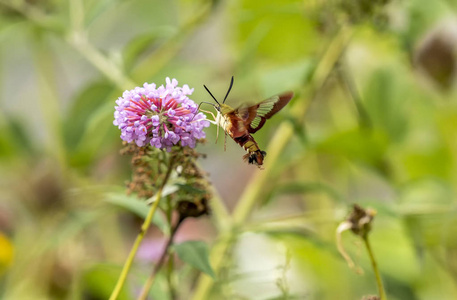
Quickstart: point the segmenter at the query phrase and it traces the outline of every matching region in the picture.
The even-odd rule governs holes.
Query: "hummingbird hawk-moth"
[[[261,168],[266,155],[265,151],[260,150],[259,146],[251,134],[253,134],[262,128],[266,121],[288,104],[293,97],[294,93],[290,91],[277,95],[271,97],[253,105],[243,104],[235,109],[224,103],[233,85],[234,79],[232,75],[230,86],[222,102],[220,104],[205,85],[204,86],[216,103],[202,102],[213,106],[217,111],[217,116],[208,111],[203,111],[211,114],[215,120],[207,120],[217,126],[217,137],[219,133],[219,126],[223,128],[226,136],[228,134],[234,141],[247,151],[247,154],[242,158],[250,164],[254,164]]]

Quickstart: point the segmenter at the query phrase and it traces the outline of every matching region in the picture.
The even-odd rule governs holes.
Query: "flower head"
[[[186,96],[192,94],[194,88],[190,89],[188,85],[183,85],[183,87],[178,87],[178,80],[166,77],[166,86],[157,87],[154,83],[150,84],[146,83],[141,87],[137,87],[132,90],[124,92],[122,96],[116,102],[113,124],[117,126],[121,131],[121,139],[128,142],[134,141],[140,147],[149,144],[157,148],[167,149],[169,152],[172,146],[180,143],[181,146],[187,146],[194,148],[197,140],[206,137],[203,128],[210,126],[204,114],[198,112],[197,104]]]

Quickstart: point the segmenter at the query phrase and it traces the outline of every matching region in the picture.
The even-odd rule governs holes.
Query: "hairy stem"
[[[171,157],[170,160],[167,172],[164,178],[164,180],[157,193],[155,201],[151,207],[138,235],[131,250],[125,263],[123,269],[116,285],[109,299],[112,300],[116,300],[119,295],[126,280],[127,276],[132,264],[137,251],[151,223],[151,221],[156,211],[160,201],[163,189],[167,182],[170,176],[171,172],[173,168],[173,161]]]

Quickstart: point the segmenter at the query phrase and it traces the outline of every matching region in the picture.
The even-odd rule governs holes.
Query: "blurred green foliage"
[[[242,162],[243,150],[228,138],[225,153],[222,138],[214,145],[216,128],[207,129],[208,143],[197,150],[208,155],[200,164],[207,171],[216,191],[211,220],[185,221],[178,240],[207,240],[216,281],[180,261],[174,263],[175,272],[160,274],[151,292],[155,299],[169,299],[172,286],[178,299],[264,299],[358,299],[378,292],[368,258],[357,238],[345,233],[342,238],[349,254],[365,272],[361,276],[350,269],[335,248],[335,230],[352,202],[378,211],[370,238],[389,299],[457,299],[457,103],[456,96],[457,2],[452,0],[372,1],[302,1],[120,0],[20,1],[0,0],[0,295],[1,299],[107,299],[143,218],[146,204],[124,194],[123,184],[131,175],[128,158],[120,155],[119,129],[112,125],[115,99],[125,90],[147,82],[163,84],[167,76],[195,88],[192,100],[212,101],[201,85],[207,84],[217,97],[222,97],[233,74],[236,82],[227,103],[254,102],[286,90],[295,90],[296,98],[254,135],[262,149],[268,151],[263,172]],[[134,299],[152,268],[157,241],[169,230],[160,215],[155,218],[156,229],[150,232],[121,298]],[[193,259],[209,270],[198,252]]]

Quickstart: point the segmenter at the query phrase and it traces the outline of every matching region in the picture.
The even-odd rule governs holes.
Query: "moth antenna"
[[[198,106],[197,110],[199,110],[201,105],[204,104],[208,104],[214,107],[215,105],[215,104],[208,102],[202,101]]]
[[[203,85],[204,87],[207,91],[212,97],[219,106],[220,106],[220,104],[217,100],[209,90],[206,86],[207,85]]]
[[[225,97],[224,96],[223,104],[225,103],[226,99],[228,96],[230,92],[233,85],[234,80],[234,76],[231,77],[231,82],[228,90]]]

